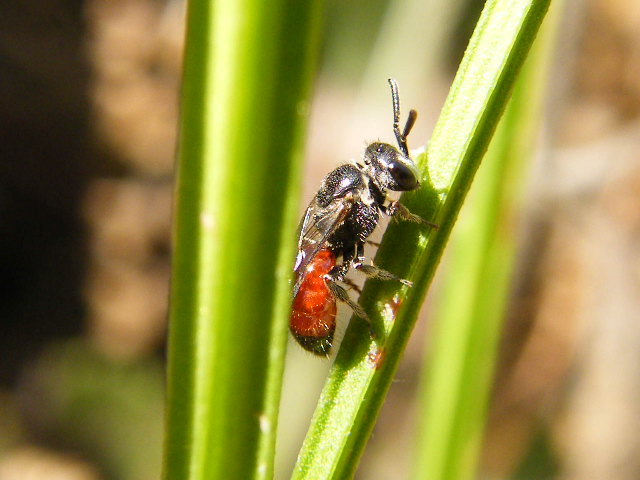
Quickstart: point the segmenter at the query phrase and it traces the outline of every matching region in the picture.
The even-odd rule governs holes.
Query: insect
[[[327,355],[331,349],[336,323],[336,300],[346,303],[357,316],[368,322],[368,317],[359,304],[352,300],[340,282],[357,289],[345,276],[352,267],[372,278],[398,281],[408,286],[413,284],[372,264],[365,264],[364,247],[367,240],[378,224],[381,215],[394,216],[400,219],[432,226],[436,226],[412,213],[399,202],[388,199],[388,191],[411,191],[420,187],[420,173],[410,157],[406,139],[416,121],[417,112],[411,109],[403,130],[399,129],[400,115],[398,88],[393,78],[388,80],[391,88],[394,120],[393,129],[399,149],[387,143],[375,142],[368,145],[361,161],[341,165],[328,174],[322,181],[320,188],[306,210],[299,229],[298,248],[294,271],[293,305],[290,320],[290,332],[303,348],[317,355]]]
[[[336,325],[336,314],[337,310],[336,301],[329,288],[325,278],[336,265],[336,256],[330,248],[325,248],[318,251],[316,255],[307,267],[302,281],[293,300],[290,324],[290,328],[297,341],[306,349],[318,354],[328,353],[331,347]]]

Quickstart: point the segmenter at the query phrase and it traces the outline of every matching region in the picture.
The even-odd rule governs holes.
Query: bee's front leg
[[[432,228],[439,228],[439,225],[432,222],[426,220],[419,216],[412,213],[403,205],[398,201],[393,201],[383,208],[384,213],[393,218],[396,219],[422,224],[428,226]]]

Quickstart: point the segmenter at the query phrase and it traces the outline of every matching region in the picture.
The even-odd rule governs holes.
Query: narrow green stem
[[[392,282],[368,281],[359,300],[373,321],[378,337],[375,341],[370,340],[364,322],[352,319],[318,405],[292,478],[320,480],[331,478],[349,478],[353,475],[387,392],[430,282],[462,203],[507,102],[516,77],[547,10],[550,0],[488,0],[475,30],[429,145],[428,154],[419,158],[419,165],[429,172],[430,180],[417,192],[403,197],[403,202],[414,212],[439,224],[440,229],[429,231],[412,224],[391,224],[376,257],[376,263],[387,270],[414,281],[413,289],[400,288]]]
[[[435,480],[457,479],[462,480],[475,478],[498,342],[511,283],[511,274],[515,256],[518,218],[525,168],[533,153],[538,130],[538,121],[547,64],[556,16],[550,13],[523,69],[511,100],[477,176],[449,245],[449,261],[446,276],[441,286],[440,303],[433,318],[433,327],[430,331],[431,354],[426,358],[421,399],[418,403],[421,416],[416,464],[413,478]]]

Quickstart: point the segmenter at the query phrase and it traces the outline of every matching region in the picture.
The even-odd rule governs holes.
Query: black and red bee
[[[320,188],[306,210],[300,226],[297,257],[294,268],[295,279],[290,327],[293,336],[303,348],[317,355],[327,355],[332,345],[336,322],[336,299],[347,304],[357,316],[368,321],[368,317],[359,304],[352,300],[340,282],[353,286],[345,277],[351,267],[373,278],[399,281],[410,287],[412,283],[374,265],[365,265],[364,246],[376,226],[382,214],[432,226],[434,225],[413,214],[400,203],[387,199],[388,191],[411,191],[420,187],[420,173],[410,157],[406,139],[416,121],[416,110],[410,110],[403,132],[399,129],[400,115],[398,88],[394,79],[388,79],[391,89],[394,115],[393,128],[399,149],[387,143],[375,142],[367,146],[362,161],[341,165],[328,174],[323,180]]]

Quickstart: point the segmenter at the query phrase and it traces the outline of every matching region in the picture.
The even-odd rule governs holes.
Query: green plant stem
[[[418,404],[422,417],[420,425],[416,462],[413,478],[435,480],[462,480],[474,478],[481,442],[498,341],[511,283],[510,279],[515,257],[518,214],[525,168],[535,149],[545,78],[556,16],[550,12],[520,75],[512,98],[480,169],[449,245],[450,260],[442,287],[441,302],[433,318],[431,355],[426,358],[421,399]]]
[[[171,295],[167,413],[164,476],[167,480],[232,479],[268,478],[272,477],[276,425],[290,304],[289,274],[295,251],[294,235],[297,212],[297,189],[311,74],[317,45],[319,2],[290,0],[258,1],[191,0],[188,4],[176,201],[172,288]]]
[[[372,320],[379,337],[374,341],[368,338],[366,324],[353,318],[322,394],[292,478],[320,480],[331,478],[350,478],[354,473],[398,364],[430,282],[462,203],[507,102],[516,77],[545,14],[550,0],[489,0],[476,27],[430,142],[427,156],[418,158],[419,166],[429,172],[430,180],[418,192],[403,196],[403,202],[417,214],[440,225],[440,229],[429,231],[412,224],[391,224],[376,257],[376,264],[415,283],[411,291],[392,282],[368,281],[359,300]]]

